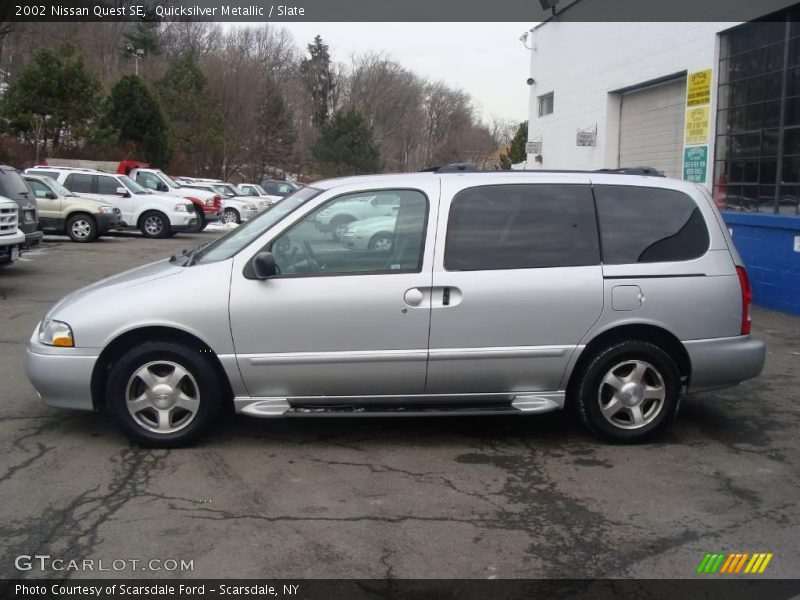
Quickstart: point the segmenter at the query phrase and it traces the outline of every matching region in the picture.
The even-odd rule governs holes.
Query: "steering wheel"
[[[319,273],[321,271],[321,267],[309,243],[305,238],[302,241],[303,248],[310,270],[315,273]]]

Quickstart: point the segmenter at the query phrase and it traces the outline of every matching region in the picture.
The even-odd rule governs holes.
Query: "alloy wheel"
[[[71,225],[70,230],[75,238],[80,239],[85,239],[91,236],[92,231],[92,227],[90,223],[85,219],[78,219],[73,221]]]
[[[128,411],[138,425],[150,431],[163,434],[173,433],[182,429],[194,420],[200,407],[200,396],[198,384],[190,372],[177,363],[169,361],[154,361],[146,364],[135,371],[128,381],[125,398]]]
[[[614,426],[625,429],[636,429],[646,426],[657,418],[665,403],[666,389],[663,377],[658,370],[649,363],[639,360],[627,360],[609,369],[601,381],[598,393],[598,400],[603,417]]]
[[[163,229],[164,224],[161,218],[156,216],[150,216],[146,218],[144,223],[144,227],[149,235],[156,235],[160,234]]]

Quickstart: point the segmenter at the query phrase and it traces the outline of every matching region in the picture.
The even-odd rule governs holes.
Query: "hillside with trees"
[[[495,149],[508,142],[517,126],[497,119],[484,124],[470,96],[441,82],[426,80],[386,55],[373,53],[352,56],[345,62],[338,61],[321,35],[301,47],[288,30],[267,24],[245,27],[226,27],[217,23],[188,22],[146,23],[14,23],[0,33],[0,68],[6,76],[6,89],[0,100],[0,160],[22,167],[50,156],[115,160],[125,158],[149,161],[177,174],[230,179],[256,179],[265,173],[280,177],[289,172],[315,176],[376,171],[413,171],[437,164],[468,161],[483,166]]]

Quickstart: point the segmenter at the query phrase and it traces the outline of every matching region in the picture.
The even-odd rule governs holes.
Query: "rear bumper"
[[[45,234],[41,231],[32,231],[34,232],[25,233],[24,247],[29,248],[39,244],[42,240]]]
[[[688,392],[694,392],[711,390],[732,386],[759,375],[762,371],[765,363],[766,349],[765,343],[748,335],[732,337],[683,342],[691,362],[691,373]]]
[[[35,330],[27,348],[26,359],[26,375],[37,391],[45,404],[55,407],[82,410],[94,410],[91,391],[91,378],[97,360],[96,349],[66,348],[57,348],[41,345],[36,338],[38,332]]]
[[[203,217],[206,221],[210,222],[219,221],[221,217],[220,218],[221,210],[208,211],[204,209],[203,213]]]

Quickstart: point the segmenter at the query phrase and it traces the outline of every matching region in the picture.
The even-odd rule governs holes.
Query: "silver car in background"
[[[762,372],[766,346],[750,336],[750,291],[746,271],[710,195],[696,184],[657,177],[589,172],[562,173],[534,172],[460,173],[435,172],[333,179],[303,188],[226,235],[180,257],[145,265],[78,290],[57,303],[34,330],[27,351],[27,374],[47,405],[92,411],[104,407],[129,438],[148,446],[171,447],[187,444],[212,427],[222,406],[230,403],[240,413],[262,418],[323,415],[536,414],[574,405],[589,429],[605,440],[639,442],[661,432],[672,422],[684,393],[732,386]],[[383,218],[392,238],[386,243],[346,247],[319,223],[368,203],[364,218]],[[184,298],[196,299],[188,310]]]

